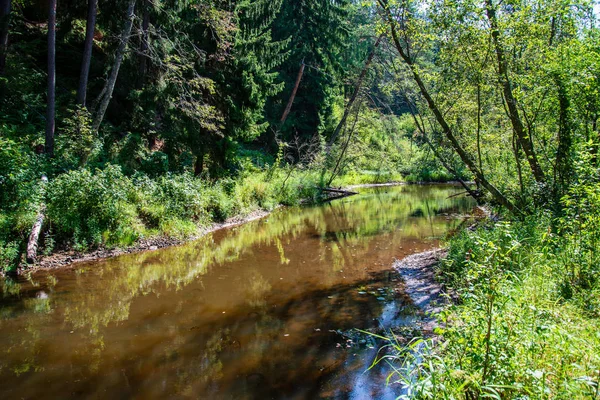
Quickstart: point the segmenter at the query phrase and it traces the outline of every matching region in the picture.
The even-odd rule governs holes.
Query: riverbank
[[[297,205],[301,203],[312,203],[322,200],[323,192],[319,190],[323,180],[323,170],[280,167],[249,170],[233,176],[213,180],[187,173],[173,173],[156,176],[143,174],[127,175],[119,165],[108,164],[102,168],[73,170],[51,178],[48,182],[40,183],[39,178],[18,181],[15,200],[10,207],[0,209],[0,273],[14,273],[27,268],[25,253],[32,227],[40,217],[39,211],[43,210],[43,220],[38,242],[37,256],[33,263],[55,266],[63,265],[71,261],[96,259],[81,254],[94,254],[101,259],[108,256],[177,244],[202,235],[204,231],[231,219],[242,218],[259,210],[270,210],[279,205]],[[353,172],[336,178],[331,186],[354,188],[376,185],[381,186],[401,184],[399,174],[370,174]],[[60,253],[61,257],[51,257]]]
[[[426,329],[422,331],[422,338],[414,340],[407,345],[394,347],[397,373],[394,379],[417,398],[434,399],[439,392],[453,398],[477,398],[483,396],[502,398],[597,398],[600,394],[600,291],[597,278],[597,255],[595,246],[588,246],[597,233],[573,229],[573,220],[554,221],[546,215],[539,214],[522,221],[489,221],[475,228],[463,230],[447,242],[447,251],[415,254],[393,265],[405,279],[407,291],[415,303],[422,306],[422,310],[435,313],[438,321],[433,339]],[[439,308],[436,302],[443,290],[450,291],[454,300]]]
[[[424,336],[430,336],[433,332],[435,328],[439,326],[438,315],[443,309],[443,307],[448,305],[445,288],[442,284],[436,277],[435,269],[439,264],[448,254],[448,250],[443,248],[437,248],[431,250],[410,255],[400,260],[396,260],[392,266],[402,279],[403,285],[402,289],[410,298],[412,302],[418,309],[418,315],[420,318],[419,328]]]
[[[275,209],[284,205],[280,204],[270,209],[257,208],[251,211],[233,216],[222,222],[213,222],[206,226],[200,227],[192,234],[182,237],[159,235],[139,240],[129,246],[123,246],[110,248],[102,247],[87,251],[79,251],[72,249],[57,251],[39,258],[35,264],[21,264],[15,273],[29,272],[42,269],[51,269],[65,267],[72,264],[83,262],[95,261],[126,254],[157,250],[168,247],[180,245],[200,238],[209,233],[225,228],[243,224],[258,219],[266,217]],[[353,190],[361,188],[378,187],[389,187],[410,184],[414,184],[396,181],[383,183],[365,183],[345,186],[340,190]]]
[[[50,269],[62,267],[81,262],[96,261],[117,256],[124,254],[137,253],[147,251],[153,251],[164,248],[183,244],[200,238],[212,232],[222,229],[239,225],[268,216],[272,210],[259,209],[245,215],[240,215],[232,217],[221,223],[213,223],[206,227],[199,229],[198,233],[192,236],[181,238],[163,236],[159,236],[141,240],[130,246],[121,248],[103,249],[98,249],[88,252],[79,252],[72,250],[64,251],[60,251],[44,257],[40,258],[36,264],[30,265],[25,269],[19,269],[19,272],[27,271],[28,272],[43,269]]]
[[[11,273],[28,268],[24,255],[29,233],[42,205],[45,209],[44,224],[39,240],[37,264],[44,260],[45,265],[63,265],[72,261],[97,259],[119,254],[182,243],[233,221],[243,222],[260,210],[271,210],[280,205],[296,205],[303,199],[315,200],[320,196],[317,189],[320,178],[318,171],[285,171],[281,169],[262,170],[232,178],[211,181],[188,174],[175,174],[153,178],[143,175],[132,177],[126,176],[118,166],[110,166],[102,170],[77,170],[63,174],[27,195],[22,203],[23,211],[0,212],[0,270]]]

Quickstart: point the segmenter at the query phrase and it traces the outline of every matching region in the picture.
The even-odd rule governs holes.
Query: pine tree
[[[285,81],[285,91],[269,108],[269,118],[274,121],[278,120],[282,113],[296,79],[300,65],[305,62],[306,68],[289,116],[281,129],[285,139],[295,132],[307,139],[327,129],[324,122],[325,116],[330,114],[336,99],[340,96],[342,89],[342,80],[345,76],[343,65],[343,52],[347,45],[350,30],[348,16],[351,1],[347,0],[285,0],[282,6],[282,10],[274,24],[273,35],[276,40],[290,39],[290,55],[281,68],[281,74]]]
[[[222,79],[228,109],[227,127],[232,139],[251,140],[263,133],[269,124],[264,119],[264,110],[267,98],[277,95],[283,90],[284,84],[279,78],[276,69],[285,61],[288,54],[286,49],[289,43],[289,39],[273,40],[271,32],[272,25],[281,9],[282,0],[243,0],[237,3],[233,11],[236,19],[237,31],[234,41],[233,55],[230,69],[226,70]]]

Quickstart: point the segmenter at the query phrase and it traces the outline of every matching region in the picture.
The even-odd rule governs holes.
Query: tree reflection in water
[[[73,265],[70,269],[33,274],[29,280],[3,282],[0,309],[0,384],[0,398],[79,397],[116,397],[161,398],[172,397],[231,398],[279,398],[352,397],[353,390],[373,390],[359,378],[370,361],[368,344],[351,342],[336,332],[377,327],[383,313],[387,324],[403,319],[410,312],[409,301],[403,294],[383,289],[394,276],[388,269],[395,258],[437,245],[436,240],[461,221],[445,214],[466,213],[473,205],[467,198],[447,197],[461,189],[451,186],[406,186],[366,190],[360,195],[320,206],[279,210],[264,219],[214,233],[192,243],[158,251],[127,255],[99,262]]]

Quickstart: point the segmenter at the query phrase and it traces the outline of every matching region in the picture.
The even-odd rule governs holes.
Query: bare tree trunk
[[[554,79],[557,87],[559,104],[559,118],[558,143],[554,168],[554,199],[558,209],[560,205],[560,199],[565,188],[571,171],[570,154],[572,143],[572,123],[570,113],[570,104],[565,85],[559,74],[555,75]]]
[[[121,36],[119,45],[116,52],[114,64],[105,86],[106,90],[103,89],[104,96],[99,103],[99,108],[93,120],[92,127],[93,131],[97,132],[102,122],[112,96],[121,64],[123,60],[127,44],[130,38],[134,17],[134,9],[136,0],[129,0],[127,11],[127,19]]]
[[[196,155],[196,160],[194,166],[194,174],[195,176],[199,176],[203,172],[204,168],[204,152],[201,152]]]
[[[327,152],[329,152],[330,147],[334,144],[342,128],[345,123],[348,116],[362,86],[365,77],[374,57],[376,51],[383,37],[383,34],[377,38],[373,48],[369,54],[359,77],[356,83],[354,91],[347,104],[342,117],[336,128],[330,138],[327,145]]]
[[[355,131],[355,129],[360,113],[360,105],[357,110],[353,124],[349,132],[348,131],[348,136],[346,141],[342,149],[341,153],[336,162],[334,169],[330,178],[327,183],[329,187],[335,178],[341,171],[340,165],[345,155]]]
[[[436,157],[448,172],[453,175],[456,180],[460,183],[469,195],[475,199],[478,205],[481,205],[481,200],[482,194],[479,188],[481,183],[477,182],[476,181],[478,190],[474,190],[465,182],[461,178],[457,172],[445,159],[433,144],[427,135],[425,128],[425,124],[422,118],[420,124],[417,118],[417,107],[410,102],[407,96],[405,96],[405,101],[409,107],[409,111],[417,128],[421,134],[422,137],[425,141]]]
[[[390,12],[387,0],[377,0],[385,13],[386,18],[391,31],[393,41],[396,48],[401,57],[409,68],[415,82],[419,88],[420,92],[441,128],[443,132],[455,151],[467,167],[481,183],[484,188],[488,191],[497,202],[505,207],[511,212],[516,215],[520,215],[521,211],[505,196],[493,185],[489,182],[479,169],[474,161],[460,144],[436,103],[431,96],[420,75],[417,67],[402,46],[399,37],[396,27],[396,23]]]
[[[476,142],[478,158],[478,165],[482,175],[484,174],[482,161],[481,144],[481,112],[482,108],[481,99],[481,84],[478,77],[477,90],[477,129]],[[481,182],[477,182],[478,189],[480,189]]]
[[[88,10],[86,28],[86,33],[83,57],[82,60],[79,84],[77,95],[77,103],[85,107],[89,72],[91,61],[93,46],[93,42],[97,11],[97,4],[98,0],[88,0]]]
[[[45,175],[40,179],[42,180],[41,185],[42,198],[41,203],[39,207],[38,213],[30,234],[27,246],[26,253],[26,261],[31,264],[35,262],[37,255],[38,242],[45,215],[46,207],[45,201],[43,195],[45,192],[45,187],[48,180]]]
[[[525,154],[536,182],[541,183],[545,183],[545,176],[533,147],[533,142],[530,134],[526,133],[520,116],[518,110],[517,101],[513,94],[511,82],[508,75],[508,66],[506,61],[506,57],[501,39],[497,21],[496,11],[491,0],[486,0],[486,12],[491,28],[491,35],[493,40],[498,66],[498,77],[503,89],[503,95],[507,105],[509,113],[509,118],[522,148]]]
[[[144,5],[143,16],[141,30],[139,62],[138,67],[138,80],[137,87],[140,88],[144,87],[145,78],[147,71],[148,56],[149,44],[149,32],[148,32],[150,20],[150,5],[148,0],[144,0]]]
[[[517,170],[520,190],[521,196],[524,196],[525,192],[524,182],[521,164],[520,151],[520,145],[517,138],[515,133],[513,131],[513,137],[511,141]]]
[[[48,157],[54,157],[55,112],[55,95],[56,65],[55,61],[56,23],[56,12],[57,0],[50,0],[49,3],[48,30],[48,82],[47,105],[45,140],[45,152]]]
[[[300,83],[302,78],[305,67],[304,60],[302,60],[300,69],[299,70],[295,83],[294,87],[287,104],[283,114],[280,121],[280,122],[282,126],[285,122],[291,109],[294,100]]]
[[[593,145],[591,150],[592,156],[593,154],[592,161],[593,165],[596,165],[598,148],[598,145],[600,145],[600,129],[598,129],[598,120],[599,116],[595,114],[592,118],[592,135],[594,135],[592,142],[596,145]]]
[[[5,75],[6,58],[8,47],[8,39],[10,20],[11,0],[0,0],[0,76]]]

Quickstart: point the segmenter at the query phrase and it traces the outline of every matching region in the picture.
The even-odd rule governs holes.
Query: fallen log
[[[464,194],[470,196],[476,200],[478,201],[483,195],[481,192],[482,191],[470,189],[468,191],[456,193],[447,197],[447,199],[453,198]]]
[[[337,193],[348,195],[355,195],[359,193],[357,192],[355,192],[341,189],[329,188],[323,188],[319,187],[318,189],[322,191],[328,192]]]
[[[48,180],[45,175],[41,177],[42,182],[42,186],[41,190],[42,194],[42,198],[38,213],[30,234],[27,246],[26,255],[26,259],[27,263],[31,264],[36,261],[39,237],[45,216],[46,206],[43,196],[45,192],[45,186]]]
[[[328,202],[334,200],[339,199],[358,194],[358,192],[356,192],[340,189],[330,188],[316,187],[316,189],[320,190],[326,198],[322,199],[322,201]]]

